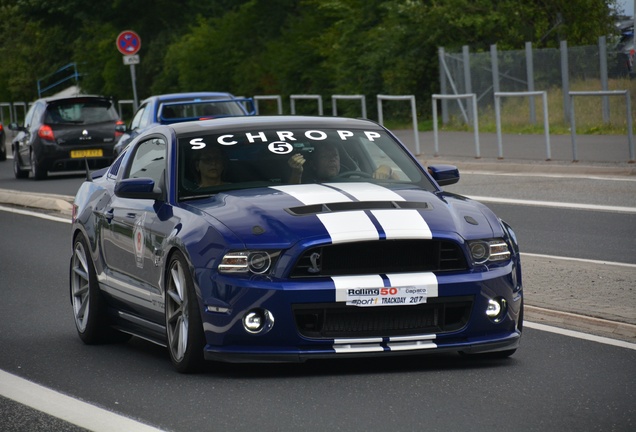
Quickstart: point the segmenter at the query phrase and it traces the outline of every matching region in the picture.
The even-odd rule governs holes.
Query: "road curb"
[[[529,305],[525,305],[525,315],[524,319],[533,322],[552,325],[572,330],[583,331],[587,331],[594,334],[633,342],[636,341],[636,325],[617,321],[611,321],[590,316],[575,314],[567,312],[547,309]]]
[[[58,195],[34,193],[12,190],[2,189],[0,192],[0,203],[8,204],[30,208],[53,211],[59,212],[62,215],[70,217],[72,214],[72,209],[73,197],[62,195]]]

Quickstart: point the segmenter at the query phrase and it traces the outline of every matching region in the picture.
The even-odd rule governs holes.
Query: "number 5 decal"
[[[280,141],[276,141],[278,142],[273,142],[268,145],[268,148],[270,152],[277,154],[287,154],[292,152],[294,147],[290,144],[286,142]]]

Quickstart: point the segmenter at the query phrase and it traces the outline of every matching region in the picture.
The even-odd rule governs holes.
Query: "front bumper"
[[[438,296],[429,298],[429,303],[448,305],[468,302],[467,313],[462,312],[452,320],[443,319],[445,307],[435,309],[433,322],[421,324],[406,322],[379,327],[375,319],[373,326],[363,329],[364,321],[353,321],[345,326],[350,332],[342,330],[335,337],[319,332],[313,335],[301,326],[297,313],[298,309],[331,304],[346,312],[347,308],[355,315],[362,310],[372,310],[395,315],[389,321],[396,321],[406,306],[357,307],[336,303],[333,283],[324,279],[306,282],[237,279],[201,272],[198,281],[212,280],[212,290],[202,292],[203,303],[202,308],[204,328],[207,343],[204,352],[206,359],[233,362],[300,362],[316,358],[324,358],[411,355],[449,351],[472,353],[512,350],[518,347],[521,335],[522,288],[512,276],[515,268],[512,264],[480,273],[468,273],[439,276]],[[274,318],[271,328],[260,334],[252,334],[246,331],[242,321],[246,313],[255,310],[267,310]],[[505,299],[505,309],[496,320],[485,314],[489,299]],[[342,312],[341,317],[347,318],[347,314]]]

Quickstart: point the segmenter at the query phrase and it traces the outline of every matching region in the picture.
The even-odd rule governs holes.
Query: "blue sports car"
[[[330,117],[258,116],[225,118],[156,126],[138,135],[110,167],[90,174],[75,196],[72,229],[72,256],[70,262],[70,295],[78,336],[87,344],[126,340],[131,334],[167,347],[175,368],[182,373],[199,370],[207,359],[237,362],[293,362],[332,357],[409,355],[443,351],[493,357],[509,357],[519,346],[523,320],[522,282],[519,250],[513,230],[484,205],[439,188],[460,180],[455,166],[423,166],[390,131],[372,121]]]

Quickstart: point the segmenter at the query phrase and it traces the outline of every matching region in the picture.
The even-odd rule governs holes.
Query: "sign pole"
[[[138,34],[131,30],[126,30],[119,34],[116,40],[117,49],[124,55],[123,61],[130,66],[131,78],[132,82],[134,110],[136,110],[138,106],[138,100],[136,86],[135,64],[139,64],[139,57],[137,54],[141,46],[141,40]]]
[[[133,103],[135,112],[138,106],[138,101],[136,85],[136,83],[135,64],[130,64],[130,68],[132,84],[133,92]]]

